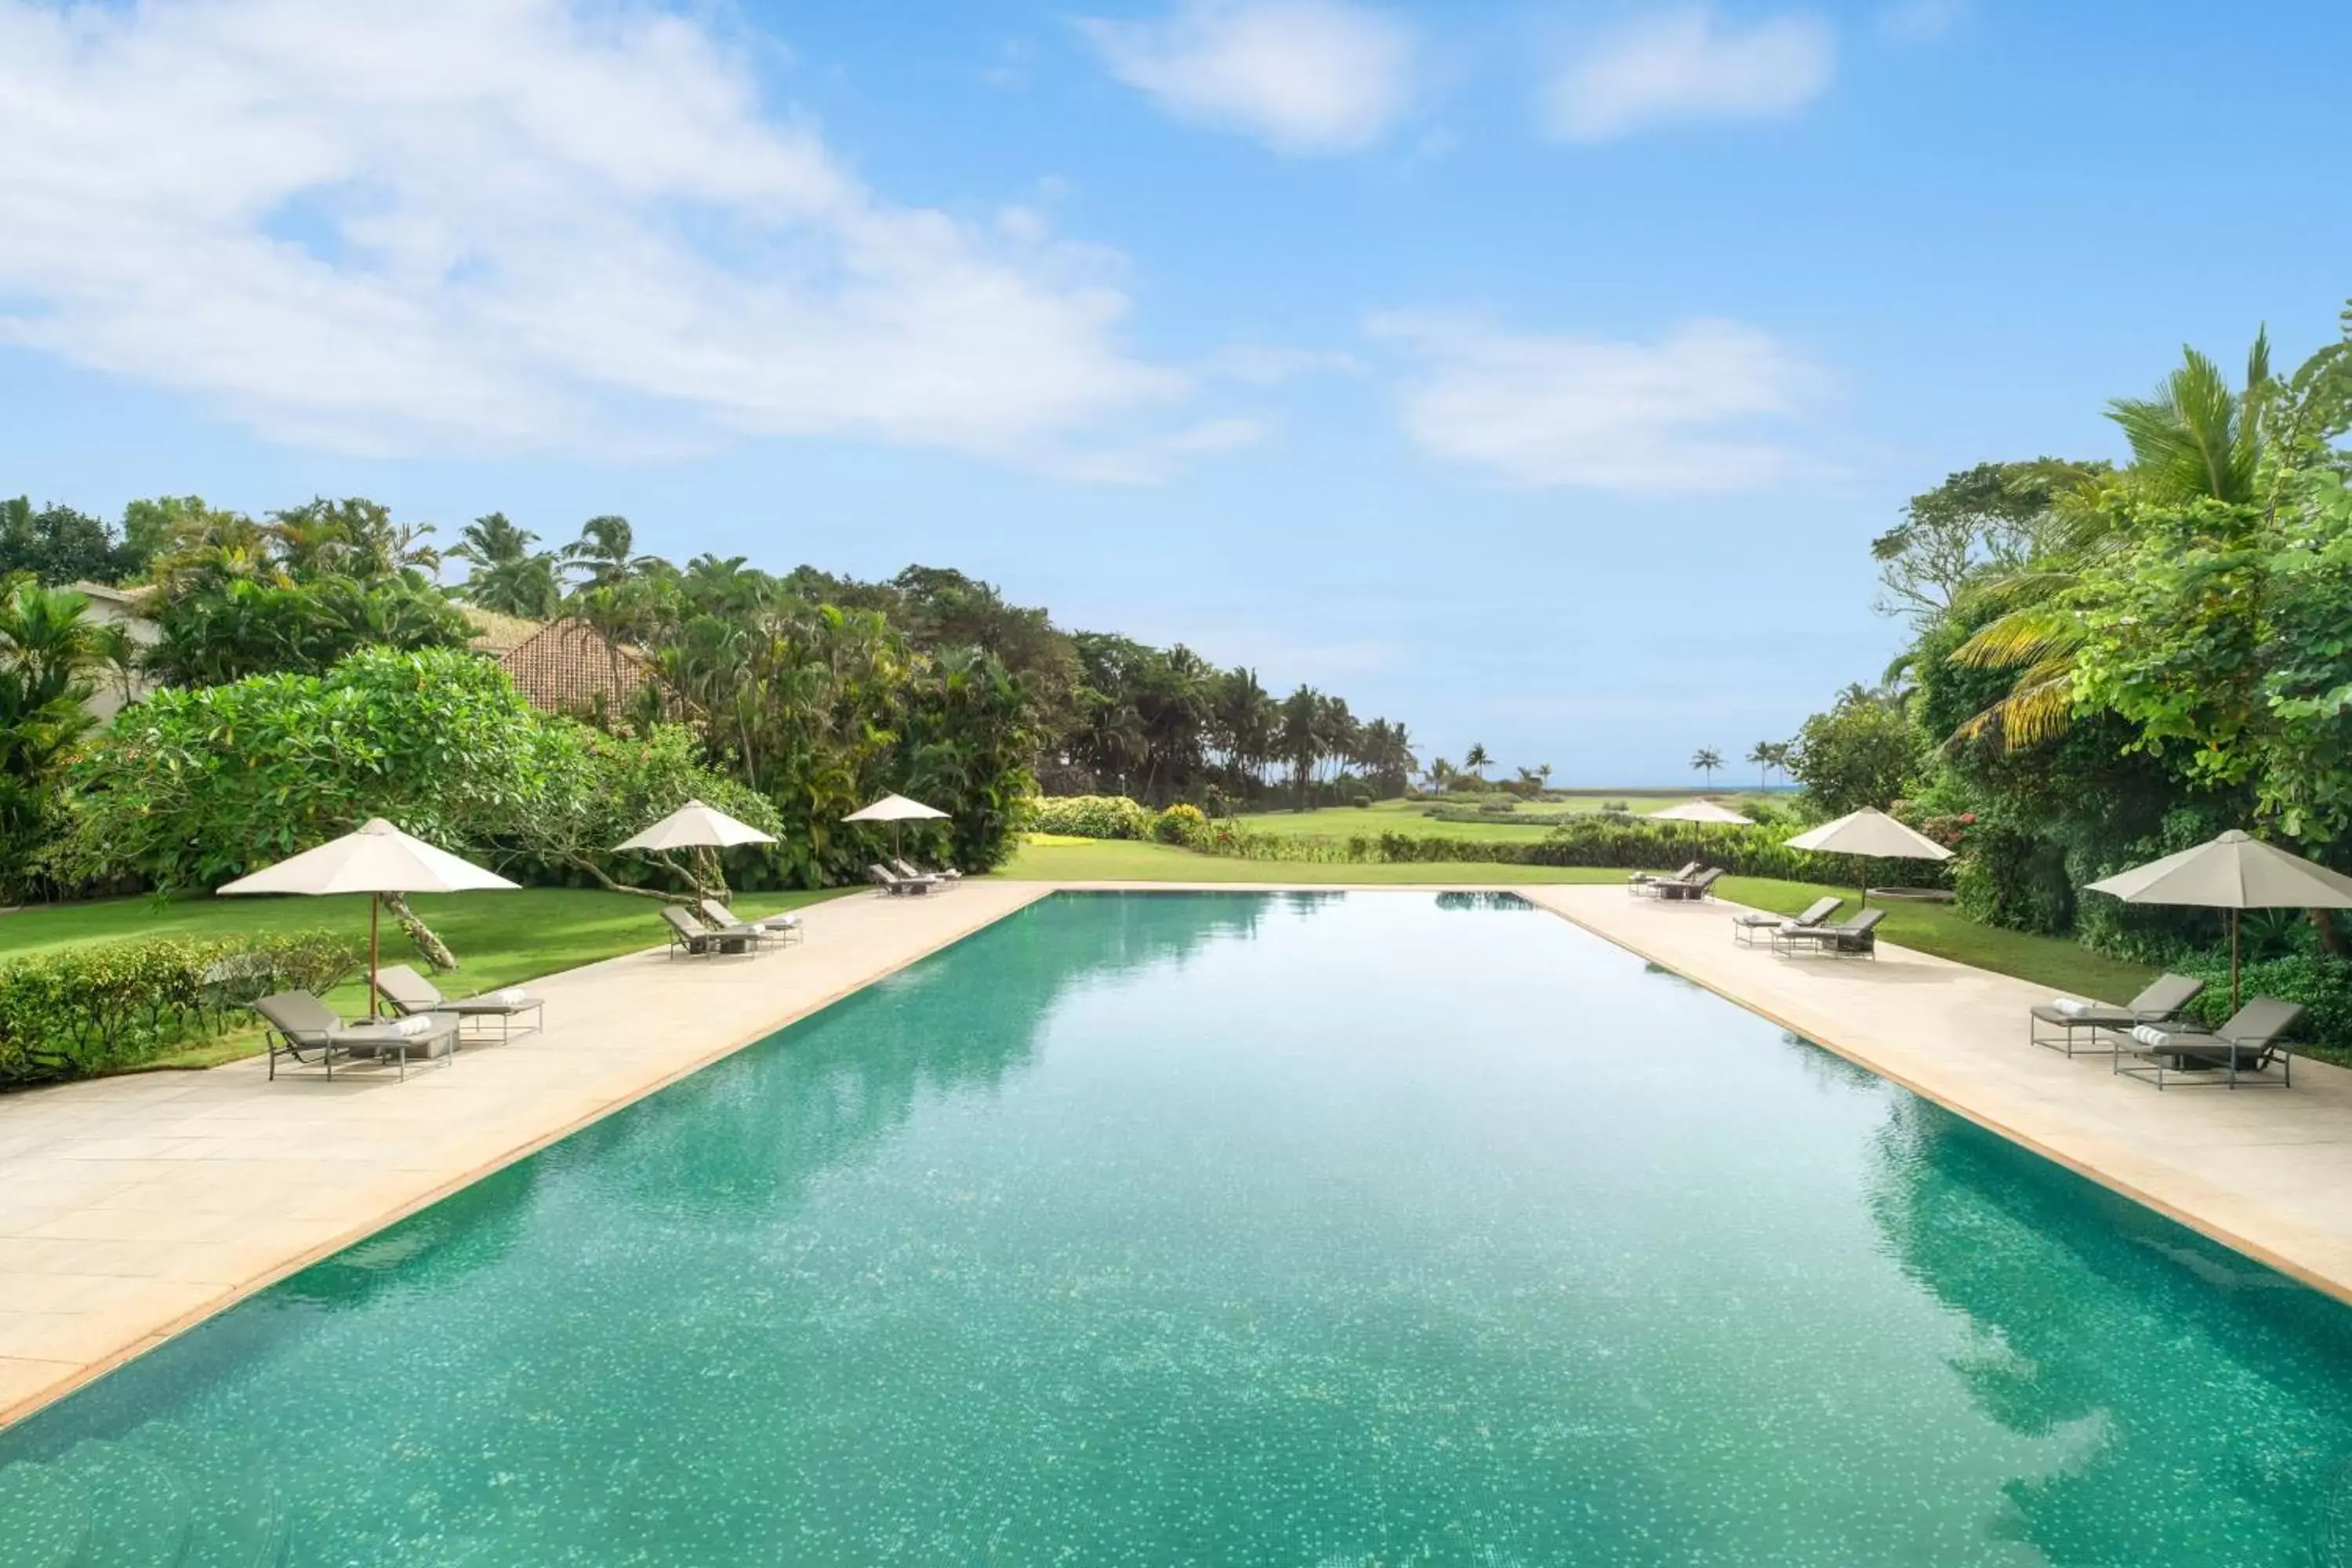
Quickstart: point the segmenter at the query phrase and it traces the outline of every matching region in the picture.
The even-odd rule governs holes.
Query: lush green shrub
[[[1030,827],[1039,833],[1098,839],[1149,839],[1153,836],[1154,817],[1148,808],[1125,796],[1083,795],[1043,798],[1034,802],[1030,812]]]
[[[246,1020],[240,1010],[263,994],[285,989],[325,990],[352,973],[361,960],[354,943],[331,931],[320,931],[252,939],[148,939],[81,947],[0,965],[0,1083],[21,1083],[74,1078],[133,1067],[179,1045],[215,1035]]]
[[[176,686],[215,685],[265,673],[321,673],[363,647],[464,649],[475,628],[456,606],[431,586],[401,579],[362,581],[341,575],[287,584],[234,581],[168,600],[158,612],[160,637],[147,661],[159,679]]]
[[[1978,922],[2048,934],[2063,933],[2072,928],[2074,915],[2074,889],[2068,879],[2063,847],[2044,837],[1989,824],[1974,824],[1968,830],[1963,851],[1954,862],[1952,881],[1961,912]]]
[[[1837,816],[1865,806],[1885,809],[1903,796],[1926,755],[1920,736],[1907,711],[1865,696],[1848,695],[1829,711],[1807,719],[1793,744],[1788,770],[1827,815]]]
[[[1153,822],[1152,837],[1161,843],[1187,847],[1198,846],[1207,838],[1209,832],[1209,819],[1199,808],[1189,804],[1180,803],[1165,808]]]
[[[1357,809],[1369,809],[1373,804],[1373,797],[1368,793],[1359,792],[1350,797],[1350,805]]]
[[[644,875],[647,861],[608,854],[610,846],[695,797],[774,834],[780,816],[766,799],[701,764],[699,741],[681,727],[658,726],[645,738],[622,739],[532,709],[497,667],[463,651],[367,649],[322,676],[268,675],[198,690],[167,689],[122,712],[75,765],[68,801],[69,828],[48,857],[60,880],[80,886],[132,876],[160,889],[213,885],[341,834],[377,816],[458,855],[497,861],[529,880]],[[768,851],[736,852],[730,864],[756,869]]]
[[[2342,1061],[2352,1055],[2352,963],[2326,954],[2305,953],[2246,963],[2242,966],[2240,980],[2241,1001],[2257,996],[2274,997],[2304,1005],[2308,1013],[2297,1034],[2298,1044],[2319,1047],[2320,1053]],[[2210,1026],[2221,1022],[2231,1013],[2228,956],[2224,952],[2180,965],[2180,971],[2205,981],[2206,988],[2191,1009],[2194,1016]]]
[[[1538,842],[1496,841],[1391,832],[1339,839],[1246,832],[1223,824],[1198,847],[1228,858],[1264,861],[1510,864],[1665,869],[1696,859],[1735,874],[1858,887],[1870,876],[1885,877],[1885,863],[1793,849],[1782,842],[1780,830],[1583,815]],[[1941,866],[1906,862],[1904,881],[1916,885],[1940,885]]]

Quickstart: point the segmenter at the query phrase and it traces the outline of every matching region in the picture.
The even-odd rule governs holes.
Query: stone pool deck
[[[1023,906],[1051,890],[1042,885],[982,882],[927,899],[842,898],[805,910],[807,941],[752,957],[670,961],[662,948],[583,967],[531,984],[546,1001],[545,1032],[463,1051],[449,1068],[414,1063],[404,1082],[371,1065],[325,1081],[311,1068],[270,1082],[259,1058],[199,1072],[152,1072],[0,1097],[0,1425],[25,1414],[277,1279]]]
[[[979,881],[931,900],[842,899],[807,910],[808,942],[756,958],[670,962],[658,948],[535,983],[549,1005],[546,1032],[464,1052],[449,1070],[414,1067],[404,1084],[376,1069],[269,1083],[257,1058],[203,1072],[138,1075],[0,1098],[0,1424],[23,1415],[226,1305],[398,1217],[1055,890],[1046,884]],[[2298,1062],[2294,1089],[2167,1089],[2112,1075],[2106,1057],[2065,1058],[2026,1042],[2025,1010],[2049,989],[1888,945],[1878,962],[1780,958],[1731,942],[1728,904],[1658,905],[1612,885],[1531,885],[1510,890],[1882,1075],[2341,1299],[2352,1300],[2352,1070]],[[1427,892],[1436,885],[1311,891]],[[1168,891],[1172,884],[1066,884]],[[1201,891],[1281,890],[1223,882]]]

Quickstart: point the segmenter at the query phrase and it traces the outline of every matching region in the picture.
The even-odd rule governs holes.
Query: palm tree
[[[1482,742],[1474,742],[1465,753],[1464,761],[1464,773],[1475,784],[1484,784],[1483,771],[1492,761],[1491,755]]]
[[[608,587],[663,564],[659,557],[634,554],[633,529],[625,518],[607,513],[590,519],[583,527],[579,539],[562,552],[565,563],[582,573],[583,587]]]
[[[2122,429],[2134,456],[2129,468],[2111,477],[2085,471],[2059,499],[2061,534],[2052,550],[1970,593],[1974,603],[2001,610],[1949,656],[1957,665],[2017,671],[2008,693],[1960,726],[1954,742],[1990,736],[2006,750],[2030,745],[2062,733],[2072,719],[2074,673],[2087,629],[2065,597],[2092,566],[2128,543],[2127,503],[2136,498],[2168,505],[2206,500],[2241,506],[2257,503],[2267,415],[2282,385],[2272,373],[2266,333],[2261,333],[2248,353],[2245,384],[2233,392],[2216,362],[2190,347],[2152,398],[2111,400],[2106,416]]]
[[[562,596],[562,557],[553,552],[533,551],[540,536],[515,525],[499,511],[479,517],[460,532],[460,542],[448,552],[450,558],[468,562],[473,569],[454,593],[484,610],[539,620],[551,619],[558,612]]]
[[[1782,743],[1759,740],[1754,745],[1745,760],[1759,767],[1759,787],[1769,787],[1771,771],[1784,763],[1787,747]]]
[[[1692,767],[1706,775],[1707,784],[1711,789],[1712,773],[1725,765],[1721,753],[1711,748],[1702,747],[1694,753],[1691,762]]]
[[[110,658],[109,638],[87,616],[89,600],[75,592],[38,587],[27,575],[8,583],[0,600],[0,881],[13,892],[32,851],[46,836],[63,770],[93,721],[85,705]]]
[[[1303,683],[1282,703],[1280,741],[1284,759],[1291,764],[1295,809],[1305,809],[1307,789],[1319,752],[1318,723],[1322,712],[1321,694]]]

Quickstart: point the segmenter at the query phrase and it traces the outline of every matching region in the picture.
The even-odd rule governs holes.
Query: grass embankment
[[[1204,856],[1165,846],[1129,841],[1050,840],[1027,843],[1003,872],[1007,877],[1049,880],[1115,880],[1304,884],[1404,885],[1432,883],[1493,886],[1618,883],[1627,875],[1617,869],[1462,863],[1381,864],[1260,862]],[[2152,979],[2154,971],[2095,953],[2070,941],[2008,931],[1970,922],[1948,903],[1892,903],[1881,930],[1889,942],[1975,966],[2023,978],[2064,992],[2107,1001],[2124,1001]],[[1842,895],[1848,913],[1857,907],[1853,889],[1766,879],[1733,877],[1718,884],[1727,900],[1791,915],[1826,893]]]
[[[1403,800],[1382,801],[1367,807],[1327,807],[1300,812],[1276,810],[1243,814],[1236,820],[1247,829],[1304,837],[1338,838],[1394,831],[1415,836],[1516,842],[1539,841],[1552,830],[1544,822],[1514,821],[1520,816],[1549,817],[1581,813],[1597,813],[1604,804],[1622,803],[1635,815],[1644,815],[1693,799],[1700,791],[1672,795],[1596,792],[1560,800],[1523,802],[1509,814],[1493,814],[1492,821],[1454,822],[1438,820],[1423,814],[1438,803]],[[1747,796],[1726,794],[1714,797],[1733,810],[1743,810]],[[1453,805],[1444,808],[1458,811],[1471,808]]]
[[[667,939],[653,900],[599,889],[526,889],[514,891],[412,897],[410,905],[459,958],[460,970],[434,978],[445,994],[462,998],[659,944]],[[164,903],[139,897],[31,909],[0,918],[0,963],[82,944],[153,936],[225,937],[322,928],[348,934],[357,951],[364,951],[368,923],[367,899],[355,895],[320,898],[183,898]],[[152,1066],[204,1066],[248,1055],[260,1048],[257,1031],[205,1041],[159,1058]],[[731,908],[747,916],[765,915],[832,898],[852,889],[738,895]],[[425,968],[402,930],[387,917],[381,932],[383,962]],[[327,1000],[347,1016],[365,1013],[364,980],[340,986]]]

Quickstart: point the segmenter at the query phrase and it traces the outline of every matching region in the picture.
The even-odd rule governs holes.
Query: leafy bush
[[[1171,805],[1160,814],[1153,823],[1152,837],[1161,843],[1187,847],[1198,846],[1208,837],[1210,821],[1199,808],[1189,804],[1180,803]]]
[[[1373,798],[1370,794],[1359,792],[1351,796],[1349,804],[1357,809],[1369,809],[1373,804]]]
[[[326,990],[355,971],[361,957],[353,943],[331,931],[317,931],[252,939],[147,939],[81,947],[0,965],[0,1083],[23,1083],[75,1078],[132,1067],[188,1041],[215,1036],[245,1020],[240,1010],[263,994],[287,989]]]
[[[1048,834],[1097,839],[1149,839],[1153,836],[1154,817],[1148,808],[1125,796],[1083,795],[1043,798],[1033,803],[1029,825],[1034,831]]]
[[[1829,711],[1808,718],[1794,742],[1788,769],[1825,813],[1835,816],[1865,806],[1884,809],[1904,795],[1925,757],[1925,749],[1911,718],[1903,710],[1864,696],[1848,695]]]
[[[2240,973],[2241,1000],[2263,995],[2304,1005],[2308,1015],[2297,1032],[2298,1046],[2318,1047],[2318,1053],[2339,1061],[2352,1058],[2352,963],[2324,954],[2305,953],[2243,963]],[[2194,1016],[2210,1026],[2221,1022],[2231,1012],[2227,951],[2181,966],[2181,971],[2206,982],[2206,989],[2192,1006]]]
[[[1508,864],[1667,869],[1696,858],[1735,874],[1858,887],[1874,871],[1884,873],[1884,863],[1790,848],[1776,829],[1603,817],[1586,814],[1538,842],[1493,841],[1391,832],[1339,839],[1300,837],[1219,826],[1199,847],[1212,854],[1251,860],[1309,862]],[[1906,880],[1935,886],[1943,868],[1922,863]]]

